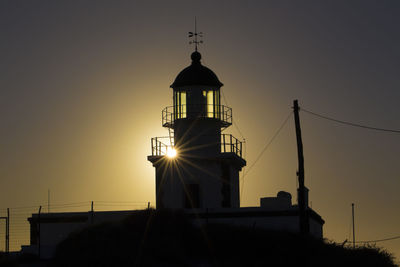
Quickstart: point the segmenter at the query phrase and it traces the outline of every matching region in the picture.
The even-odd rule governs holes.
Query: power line
[[[343,124],[355,127],[357,127],[372,130],[388,132],[395,133],[399,133],[400,135],[400,130],[398,130],[383,128],[373,127],[356,123],[344,121],[329,117],[323,115],[301,108],[300,110],[315,116],[328,120]]]
[[[290,117],[291,117],[292,113],[292,110],[283,122],[276,132],[272,137],[269,142],[265,145],[263,149],[257,157],[256,159],[253,163],[248,169],[246,173],[246,175],[247,175],[258,161],[269,147],[273,142],[278,135],[286,124]]]
[[[10,209],[15,210],[28,210],[37,209],[40,205],[39,203],[38,205],[32,206],[24,206],[10,207]],[[52,208],[53,206],[56,207],[66,206],[82,204],[83,205],[87,203],[91,203],[88,201],[84,202],[76,202],[72,203],[58,204],[52,204]],[[0,211],[3,210],[7,210],[3,208],[4,209],[0,209]]]
[[[251,166],[247,168],[249,169],[245,172],[243,172],[242,179],[242,184],[240,194],[240,196],[242,196],[244,185],[245,177],[251,170],[259,160],[272,143],[279,134],[288,121],[292,114],[292,110],[275,133],[270,140],[265,146],[256,159]]]
[[[96,203],[120,203],[131,204],[129,203],[136,204],[146,204],[149,202],[144,202],[128,201],[93,201]]]
[[[388,238],[375,240],[363,241],[356,241],[356,243],[371,243],[382,242],[391,240],[400,239],[400,235],[398,236],[396,236]]]
[[[10,207],[10,210],[14,210],[12,214],[24,214],[29,213],[33,210],[34,211],[41,205],[36,205],[34,206],[24,206]],[[51,208],[52,207],[59,208],[80,207],[83,207],[89,205],[90,205],[91,201],[85,201],[81,202],[76,202],[60,204],[52,204]],[[149,202],[123,201],[94,201],[95,203],[108,204],[115,204],[119,203],[124,204],[132,204],[137,205],[146,204]],[[4,212],[8,209],[4,208],[0,208],[0,212]]]
[[[240,135],[243,141],[244,139],[245,141],[245,138],[240,129],[238,125],[234,119],[232,118],[233,123],[232,123]],[[229,103],[226,98],[225,95],[221,89],[221,91],[222,95],[225,102],[229,107]]]

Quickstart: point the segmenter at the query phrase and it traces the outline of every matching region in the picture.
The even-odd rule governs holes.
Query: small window
[[[207,94],[207,117],[211,117],[210,118],[214,117],[214,92],[212,91],[208,91]]]
[[[204,112],[205,117],[213,118],[216,117],[215,112],[216,112],[215,101],[214,102],[216,92],[212,90],[207,90],[209,91],[204,90],[203,93]]]
[[[187,112],[186,96],[186,92],[184,91],[175,91],[174,96],[174,117],[175,119],[186,118]]]
[[[186,99],[186,92],[181,92],[181,107],[180,105],[181,111],[180,109],[181,118],[186,118],[186,106],[187,108]]]
[[[218,90],[216,91],[215,91],[214,95],[214,99],[215,115],[214,117],[219,119],[221,118],[220,103],[220,91]]]

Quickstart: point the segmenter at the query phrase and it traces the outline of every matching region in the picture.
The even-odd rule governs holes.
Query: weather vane
[[[193,32],[189,32],[189,38],[194,38],[188,43],[191,44],[195,44],[195,51],[197,51],[197,49],[198,45],[203,43],[203,41],[202,40],[198,40],[198,37],[203,37],[203,33],[201,32],[197,32],[197,27],[196,16],[195,18],[195,31]]]

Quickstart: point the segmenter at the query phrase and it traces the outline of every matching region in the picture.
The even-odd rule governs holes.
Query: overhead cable
[[[373,243],[387,241],[391,240],[400,239],[400,236],[396,236],[392,237],[383,239],[374,240],[364,241],[356,241],[356,243]]]
[[[383,131],[387,132],[396,133],[400,134],[400,130],[398,130],[383,128],[373,127],[356,123],[345,121],[340,120],[322,115],[305,109],[304,108],[300,108],[300,111],[303,111],[307,113],[321,118],[339,123],[351,126],[367,129],[379,131]]]
[[[245,138],[240,129],[237,123],[233,118],[232,121],[233,119],[233,123],[232,123],[240,135],[243,141],[244,140],[245,142]],[[221,91],[222,95],[225,103],[229,106],[229,103],[226,98],[225,95],[221,89]]]
[[[284,127],[291,116],[293,112],[291,111],[289,114],[278,129],[267,144],[264,147],[255,160],[252,164],[252,165],[249,166],[247,171],[246,174],[247,175],[258,161],[273,142],[275,139],[279,134],[283,128]]]

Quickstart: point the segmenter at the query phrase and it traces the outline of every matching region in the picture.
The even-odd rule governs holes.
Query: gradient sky
[[[246,140],[246,160],[250,166],[290,112],[293,100],[298,99],[301,107],[335,118],[382,128],[400,129],[400,1],[89,1],[20,1],[2,0],[0,7],[0,208],[45,204],[49,188],[53,204],[95,200],[108,201],[155,202],[154,168],[148,161],[151,137],[168,135],[168,131],[161,126],[161,109],[172,104],[172,90],[169,86],[180,71],[190,64],[190,54],[194,48],[188,44],[187,32],[194,29],[194,16],[198,17],[198,29],[204,32],[204,43],[199,49],[202,54],[202,63],[213,70],[224,84],[225,103],[233,108],[234,121]],[[305,182],[309,189],[312,207],[325,219],[324,233],[326,238],[341,242],[350,237],[351,203],[356,205],[356,234],[358,240],[378,239],[400,235],[400,135],[351,127],[319,119],[303,112],[301,117],[305,162]],[[297,158],[293,117],[245,178],[241,200],[242,206],[258,206],[260,197],[273,196],[281,189],[292,193],[295,201]],[[379,243],[400,258],[400,240]],[[240,138],[241,134],[233,126],[225,130]]]

